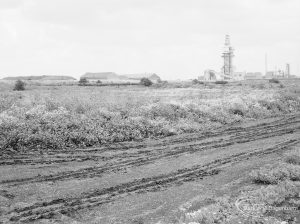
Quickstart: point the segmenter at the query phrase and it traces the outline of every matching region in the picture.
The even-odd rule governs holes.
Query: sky
[[[231,42],[235,50],[234,64],[237,71],[260,72],[265,72],[265,55],[267,54],[268,70],[284,69],[286,63],[290,63],[292,74],[300,75],[300,0],[294,0],[119,0],[0,0],[0,78],[9,76],[28,75],[69,75],[77,78],[86,72],[114,72],[121,74],[150,72],[159,74],[163,79],[190,79],[202,75],[205,69],[220,71],[222,64],[221,55],[226,34],[230,35]]]

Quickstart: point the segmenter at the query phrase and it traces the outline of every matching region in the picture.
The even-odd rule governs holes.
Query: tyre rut
[[[241,133],[230,137],[229,139],[221,139],[204,142],[191,143],[187,145],[179,146],[174,146],[170,148],[166,148],[154,150],[144,150],[143,153],[125,154],[121,154],[120,157],[114,157],[115,161],[105,164],[101,166],[84,168],[73,171],[67,171],[49,175],[38,176],[34,177],[10,180],[5,180],[0,182],[0,185],[9,184],[9,186],[13,186],[50,181],[64,181],[74,179],[81,179],[99,177],[106,173],[115,172],[137,166],[145,165],[156,161],[162,159],[177,157],[184,154],[189,154],[207,150],[227,147],[236,144],[240,144],[283,135],[300,131],[300,121],[297,120],[292,123],[289,123],[288,127],[293,123],[294,127],[288,128],[284,126],[279,128],[276,126],[277,130],[271,129],[253,130],[249,132]],[[118,158],[122,159],[119,162]]]
[[[206,164],[196,165],[190,168],[180,169],[169,173],[151,177],[139,179],[130,182],[124,183],[111,187],[97,190],[81,194],[80,196],[73,198],[61,198],[45,202],[36,203],[29,206],[17,209],[7,212],[4,216],[6,219],[12,222],[30,222],[45,218],[50,219],[59,214],[69,215],[73,215],[79,210],[96,207],[113,201],[119,198],[130,194],[164,190],[169,187],[187,182],[198,180],[208,176],[216,175],[228,166],[237,163],[259,156],[259,157],[284,150],[300,142],[299,138],[288,140],[264,149],[257,149],[250,151],[235,154],[215,160]]]
[[[182,137],[178,136],[169,137],[152,142],[150,145],[144,142],[140,143],[134,142],[112,144],[90,150],[83,149],[58,151],[49,150],[40,157],[37,152],[25,153],[21,154],[17,152],[17,156],[8,156],[4,154],[0,157],[0,166],[7,165],[19,165],[28,164],[32,165],[39,164],[50,164],[70,162],[98,161],[108,161],[116,158],[116,155],[110,156],[98,155],[108,151],[124,151],[124,153],[118,154],[117,157],[123,158],[129,155],[136,156],[134,153],[127,153],[128,150],[138,150],[138,149],[151,147],[157,150],[166,150],[166,143],[169,147],[173,145],[187,143],[195,141],[199,141],[204,139],[229,135],[242,136],[252,131],[256,132],[260,130],[269,129],[275,129],[279,127],[287,126],[294,123],[300,122],[297,118],[300,118],[300,114],[298,114],[287,117],[283,117],[282,119],[272,122],[259,124],[245,128],[240,127],[222,128],[219,130],[212,132],[203,133],[183,134]],[[78,153],[84,153],[84,155],[80,154]]]

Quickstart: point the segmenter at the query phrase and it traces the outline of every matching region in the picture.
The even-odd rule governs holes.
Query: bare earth
[[[251,182],[246,178],[249,171],[266,164],[276,162],[287,152],[300,145],[300,114],[295,114],[239,125],[229,126],[207,133],[199,133],[187,134],[155,140],[147,140],[140,142],[121,143],[95,148],[68,150],[57,152],[50,149],[46,152],[34,152],[19,154],[5,154],[0,156],[0,222],[6,223],[27,222],[47,223],[49,219],[69,223],[76,221],[82,223],[175,223],[184,211],[197,209],[209,202],[209,198],[217,196],[238,194],[242,190],[251,187]]]

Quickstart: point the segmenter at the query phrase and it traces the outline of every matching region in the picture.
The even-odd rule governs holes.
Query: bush
[[[183,219],[186,224],[190,223],[201,224],[225,223],[229,223],[229,222],[235,215],[235,208],[234,204],[229,201],[228,198],[219,198],[212,204],[202,208],[199,210],[187,213]]]
[[[220,81],[216,81],[215,84],[228,84],[228,81],[222,80],[218,80]]]
[[[269,79],[269,83],[274,83],[279,84],[281,82],[277,79],[273,78],[271,79]]]
[[[228,110],[230,111],[229,112],[236,115],[243,116],[244,116],[244,113],[242,109],[238,108],[232,108]]]
[[[79,85],[83,86],[88,84],[88,80],[85,78],[80,78],[79,83]]]
[[[153,83],[150,79],[146,78],[142,78],[140,81],[141,84],[145,86],[151,86]]]
[[[259,169],[251,172],[250,175],[251,179],[255,182],[258,183],[271,184],[275,184],[285,180],[289,180],[296,181],[300,180],[300,166],[289,164],[284,163],[282,164],[277,164],[274,166],[266,166]]]
[[[97,80],[96,84],[101,84],[103,83],[99,80]]]
[[[257,199],[257,203],[263,203],[266,205],[272,205],[272,206],[281,204],[283,202],[287,199],[290,198],[295,197],[299,194],[298,193],[297,185],[292,182],[288,181],[282,181],[284,182],[279,182],[279,184],[274,185],[262,186],[261,188],[246,193],[247,196]]]
[[[285,162],[290,164],[299,165],[300,165],[300,156],[299,154],[300,150],[296,151],[298,152],[288,154],[285,158]]]
[[[193,79],[192,82],[192,84],[196,84],[194,85],[199,84],[204,84],[204,82],[202,81],[197,80],[199,79]]]
[[[16,82],[13,90],[16,91],[21,91],[25,90],[25,82],[21,81],[22,80],[17,80]]]

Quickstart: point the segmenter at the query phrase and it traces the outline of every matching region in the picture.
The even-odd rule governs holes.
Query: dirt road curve
[[[115,144],[92,149],[68,150],[58,153],[49,149],[46,153],[31,152],[15,155],[3,154],[0,158],[0,196],[6,199],[6,205],[0,214],[0,219],[4,222],[32,222],[37,220],[57,218],[60,214],[78,219],[85,220],[84,215],[95,211],[103,215],[98,219],[99,223],[123,223],[130,222],[130,217],[147,210],[160,200],[165,204],[159,214],[151,214],[153,220],[159,220],[159,216],[167,216],[185,200],[190,200],[200,192],[188,193],[183,191],[196,183],[201,185],[203,193],[208,189],[215,188],[207,183],[230,183],[234,177],[244,176],[243,172],[275,159],[291,148],[300,144],[300,114],[266,120],[245,125],[237,125],[220,129],[213,132],[188,134],[156,140],[148,140],[143,142]],[[162,191],[165,195],[172,194],[184,198],[176,201],[164,198]],[[129,203],[136,204],[146,200],[147,205],[142,204],[129,211],[126,207]],[[108,209],[117,209],[120,214],[115,216],[116,211],[107,212]],[[47,189],[46,193],[40,189]],[[161,200],[156,198],[161,196]]]

